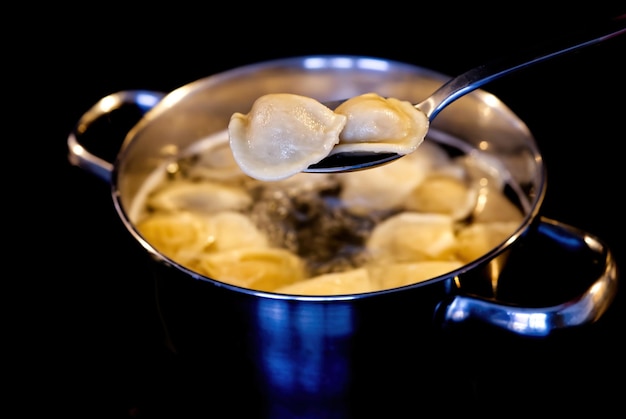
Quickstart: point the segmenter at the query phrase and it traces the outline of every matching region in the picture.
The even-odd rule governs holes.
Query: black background
[[[316,54],[368,55],[404,61],[454,75],[515,49],[625,12],[616,7],[594,2],[555,10],[507,5],[494,8],[473,4],[460,7],[447,4],[432,6],[390,4],[358,5],[306,4],[284,7],[262,4],[207,11],[199,5],[156,10],[154,5],[141,9],[105,5],[70,11],[37,10],[43,26],[31,21],[23,23],[34,35],[20,47],[10,45],[19,54],[4,65],[15,74],[16,83],[6,82],[18,95],[5,123],[21,127],[10,144],[19,146],[10,177],[26,170],[27,175],[7,207],[16,221],[10,230],[18,232],[5,265],[12,267],[6,295],[10,330],[17,332],[6,339],[16,355],[7,358],[12,393],[25,417],[36,410],[65,417],[194,417],[187,393],[217,407],[226,400],[212,393],[196,394],[163,345],[139,255],[120,226],[112,204],[109,186],[67,162],[67,136],[83,113],[102,97],[126,89],[150,89],[166,92],[202,77],[249,63],[288,56]],[[624,157],[621,151],[626,135],[626,43],[621,39],[519,72],[486,86],[526,122],[536,138],[548,168],[548,192],[543,208],[544,215],[589,231],[608,243],[622,266],[625,262],[623,202]],[[596,324],[553,340],[525,342],[498,334],[459,332],[456,377],[449,376],[450,388],[442,394],[441,412],[454,407],[466,412],[577,412],[586,407],[600,416],[624,411],[624,299],[622,290],[608,313]],[[408,417],[419,416],[420,404],[405,403]],[[245,394],[232,394],[236,405],[246,403]],[[466,383],[462,398],[457,391],[457,381]]]

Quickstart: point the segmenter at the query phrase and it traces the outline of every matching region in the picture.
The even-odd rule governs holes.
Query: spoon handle
[[[622,34],[626,33],[626,14],[599,25],[563,39],[556,39],[496,60],[469,70],[451,79],[440,87],[425,100],[415,106],[426,114],[431,122],[439,112],[449,104],[464,95],[498,78],[515,71],[554,57],[578,50],[585,47],[597,44]]]

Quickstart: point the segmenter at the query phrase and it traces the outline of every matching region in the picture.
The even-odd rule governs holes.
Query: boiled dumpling
[[[216,252],[249,246],[262,247],[269,246],[267,237],[254,224],[246,215],[232,211],[225,211],[209,216],[201,216],[197,214],[185,212],[171,213],[163,212],[153,214],[147,217],[138,224],[138,230],[155,248],[178,263],[187,264],[192,260],[207,252]]]
[[[465,154],[454,159],[456,164],[462,166],[468,174],[470,178],[484,186],[489,186],[495,189],[502,190],[509,179],[510,175],[499,158],[490,154],[482,152],[473,152],[475,153]]]
[[[288,178],[263,185],[266,189],[275,191],[282,190],[288,195],[318,192],[321,190],[334,188],[337,184],[334,174],[326,173],[310,173],[300,172]]]
[[[228,127],[231,148],[235,159],[243,172],[256,179],[269,181],[283,179],[298,173],[327,156],[339,141],[339,134],[344,127],[347,119],[314,99],[294,94],[276,93],[259,97],[253,104],[249,114],[234,113],[231,117]]]
[[[413,262],[427,260],[440,260],[452,259],[456,244],[456,240],[454,232],[454,221],[450,216],[442,214],[431,214],[406,211],[393,216],[383,221],[374,228],[366,243],[367,250],[373,257],[382,261],[401,262]]]
[[[340,135],[340,142],[331,153],[350,151],[361,151],[392,152],[403,155],[413,152],[425,138],[429,125],[426,115],[409,102],[393,98],[384,98],[375,93],[367,93],[348,99],[336,108],[334,112],[347,116],[347,121]]]
[[[157,213],[146,218],[137,224],[137,228],[143,237],[160,252],[180,264],[186,264],[214,243],[214,236],[210,233],[211,229],[206,218],[188,212],[178,212],[176,213]]]
[[[424,171],[441,170],[452,166],[451,158],[441,145],[433,141],[426,140],[420,144],[420,146],[412,153],[402,158],[405,159],[410,159],[417,165],[423,168]]]
[[[511,221],[519,223],[523,220],[524,215],[521,209],[514,205],[512,201],[505,196],[500,190],[488,186],[478,189],[478,197],[477,204],[473,212],[473,220],[477,223]]]
[[[405,206],[408,210],[420,212],[446,214],[457,220],[467,217],[475,207],[477,199],[477,193],[475,188],[470,187],[465,179],[445,173],[433,173],[417,186],[409,195],[405,202]]]
[[[352,213],[361,214],[377,211],[394,209],[403,207],[412,191],[424,181],[431,169],[426,160],[421,158],[420,153],[416,152],[388,164],[365,170],[338,174],[337,176],[341,183],[340,200]]]
[[[460,259],[465,262],[470,262],[482,256],[502,243],[513,234],[520,224],[515,221],[507,221],[503,222],[474,223],[464,228],[457,233],[457,239],[458,245],[457,250],[457,254]]]
[[[413,189],[422,182],[425,176],[423,168],[415,164],[408,158],[402,158],[392,163],[366,170],[339,174],[342,187],[340,194],[341,202],[354,214],[364,214],[374,211],[388,210],[398,208],[402,206]]]
[[[265,234],[259,230],[249,217],[241,213],[230,211],[224,211],[208,217],[207,222],[209,228],[208,231],[212,245],[208,250],[212,252],[216,252],[244,247],[269,247],[268,239]]]
[[[402,158],[385,165],[366,170],[336,174],[342,185],[339,198],[352,213],[359,214],[404,207],[411,194],[427,177],[435,169],[451,166],[449,157],[441,147],[431,142],[423,142],[416,151]]]
[[[369,292],[378,290],[374,286],[365,268],[359,268],[343,272],[331,273],[321,275],[278,288],[274,291],[278,293],[301,295],[332,295],[351,294]]]
[[[189,211],[203,213],[213,213],[226,210],[240,210],[246,208],[252,203],[252,199],[247,192],[240,188],[208,181],[199,182],[185,181],[175,181],[166,184],[166,186],[160,189],[148,198],[147,203],[148,208],[155,210],[159,210],[172,212],[177,211]]]
[[[193,268],[200,273],[217,280],[238,286],[263,291],[271,291],[279,287],[287,285],[305,278],[305,269],[303,261],[293,253],[284,249],[264,247],[249,247],[204,254]]]
[[[185,151],[187,155],[193,156],[193,163],[186,168],[189,177],[195,179],[201,179],[213,181],[230,182],[238,182],[246,177],[235,160],[229,142],[228,130],[224,130],[213,134],[210,136],[200,140]]]
[[[396,263],[373,266],[369,268],[370,275],[375,283],[382,289],[394,288],[408,285],[428,280],[455,270],[461,267],[463,263],[457,260],[430,260],[426,261],[401,263]]]

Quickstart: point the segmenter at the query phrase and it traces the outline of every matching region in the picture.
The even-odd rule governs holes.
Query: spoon
[[[414,106],[428,117],[430,122],[449,104],[485,84],[518,70],[554,57],[578,50],[584,47],[594,45],[626,33],[626,14],[604,24],[564,40],[556,40],[513,55],[504,57],[492,62],[479,66],[451,79],[437,89],[426,99]],[[351,151],[335,153],[308,167],[304,172],[313,173],[332,173],[353,171],[371,168],[394,161],[403,155],[395,153],[364,151]],[[347,99],[324,103],[330,108],[334,109]]]

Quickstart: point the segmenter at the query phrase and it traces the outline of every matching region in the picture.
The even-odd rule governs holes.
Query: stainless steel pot
[[[166,94],[150,91],[122,91],[103,98],[85,113],[68,139],[70,162],[111,184],[112,200],[122,223],[154,263],[158,304],[172,348],[178,353],[210,358],[209,354],[235,355],[254,371],[259,391],[285,403],[315,400],[317,406],[331,403],[354,390],[354,378],[373,368],[381,371],[396,360],[432,355],[438,333],[451,325],[480,324],[526,338],[546,337],[559,329],[570,329],[593,323],[603,315],[615,297],[617,286],[617,269],[610,250],[597,236],[540,215],[546,189],[546,172],[540,152],[527,126],[496,97],[479,89],[449,106],[434,120],[433,127],[493,154],[508,168],[529,206],[525,219],[507,240],[476,260],[447,275],[397,289],[357,295],[313,297],[281,295],[240,288],[194,273],[164,256],[142,237],[129,217],[129,209],[144,180],[167,159],[196,141],[225,128],[232,113],[246,111],[258,96],[274,92],[299,93],[325,102],[372,91],[418,103],[449,78],[445,75],[413,65],[376,58],[355,56],[304,56],[257,63],[200,79]],[[143,114],[128,133],[113,162],[87,151],[82,139],[104,117],[129,105]],[[565,282],[579,284],[573,292],[553,293]]]

